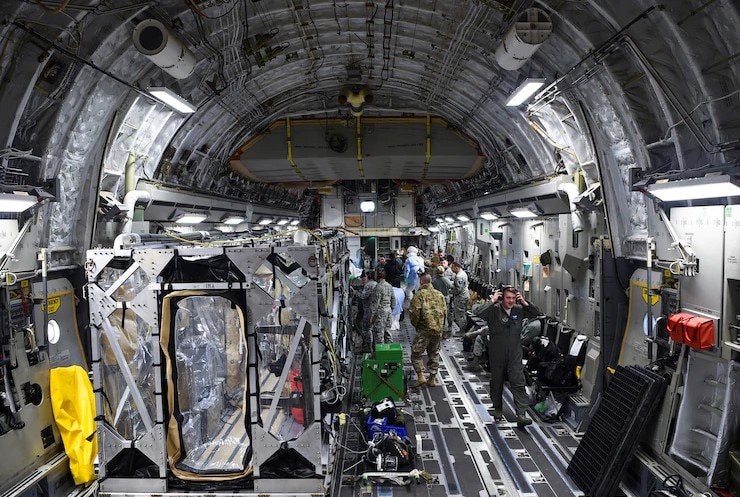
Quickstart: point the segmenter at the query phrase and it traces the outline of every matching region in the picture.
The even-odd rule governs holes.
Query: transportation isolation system
[[[0,497],[740,497],[740,2],[728,0],[2,0],[0,23]]]

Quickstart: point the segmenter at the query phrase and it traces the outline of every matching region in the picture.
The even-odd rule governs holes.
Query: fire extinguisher
[[[288,380],[291,391],[290,397],[291,399],[291,414],[297,423],[304,425],[305,419],[303,404],[303,388],[302,377],[298,368],[295,368],[290,370]]]

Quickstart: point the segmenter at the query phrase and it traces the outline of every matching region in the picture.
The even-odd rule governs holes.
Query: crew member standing
[[[454,277],[452,281],[453,285],[450,291],[451,297],[450,309],[451,311],[451,322],[456,323],[459,329],[458,333],[461,335],[467,331],[467,317],[466,312],[469,299],[468,277],[458,261],[452,262],[452,270]]]
[[[406,304],[405,308],[407,308],[415,290],[419,287],[419,275],[424,272],[424,261],[418,254],[418,249],[412,245],[407,248],[407,257],[403,267],[403,273],[406,284],[405,292],[406,294]]]
[[[507,376],[516,407],[517,424],[521,428],[531,424],[532,420],[526,415],[526,409],[528,405],[528,397],[526,393],[522,361],[522,348],[520,335],[524,318],[535,318],[541,313],[536,307],[525,300],[521,293],[512,287],[506,287],[502,290],[496,290],[492,296],[493,305],[481,312],[480,316],[487,319],[489,330],[489,365],[491,373],[490,390],[495,420],[503,419],[503,406],[502,397],[504,380]]]
[[[431,387],[436,385],[436,375],[439,365],[439,353],[442,336],[442,331],[446,322],[447,308],[444,297],[441,292],[433,288],[430,275],[426,273],[420,276],[420,289],[416,291],[409,308],[411,322],[417,331],[411,345],[411,361],[417,375],[417,382],[411,386],[417,388],[425,384]],[[424,365],[422,361],[422,354],[426,351],[428,356],[427,367],[429,374],[427,378],[424,373]]]
[[[374,341],[372,352],[374,353],[376,345],[380,343],[390,343],[391,339],[390,329],[392,322],[392,309],[395,302],[395,298],[393,288],[385,279],[386,274],[384,269],[380,269],[376,271],[376,277],[377,285],[372,289],[371,306],[371,321],[373,341]]]
[[[372,352],[372,344],[373,340],[371,328],[372,302],[372,294],[373,290],[377,284],[374,271],[363,271],[362,276],[363,288],[358,294],[363,309],[362,328],[362,339],[363,343],[362,352]]]
[[[449,309],[451,299],[450,292],[453,285],[451,280],[445,276],[444,277],[445,268],[441,265],[433,269],[436,274],[433,278],[432,282],[432,286],[443,294],[446,304]],[[450,318],[450,313],[448,312],[443,331],[443,338],[449,338]]]
[[[390,255],[390,259],[386,261],[384,268],[386,272],[386,278],[389,284],[394,287],[400,288],[403,274],[403,265],[397,257],[397,254],[394,250]]]

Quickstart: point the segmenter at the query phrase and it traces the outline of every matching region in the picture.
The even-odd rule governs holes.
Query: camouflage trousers
[[[447,333],[450,331],[450,327],[452,322],[452,314],[450,310],[451,299],[451,295],[445,295],[445,302],[448,309],[447,317],[446,318],[443,333]]]
[[[453,322],[457,324],[460,333],[465,333],[467,326],[467,313],[466,315],[468,298],[469,297],[453,296],[451,300],[450,309],[451,319],[451,323]]]
[[[391,343],[391,336],[390,331],[392,323],[391,309],[386,309],[378,312],[371,329],[373,341],[373,353],[374,351],[374,346],[381,343]]]
[[[487,341],[483,334],[479,334],[475,339],[473,349],[473,355],[479,358],[483,358],[483,357],[487,350]]]
[[[362,344],[363,352],[372,352],[372,345],[373,341],[372,330],[372,326],[370,322],[370,316],[368,315],[362,317],[362,326],[361,330]]]
[[[425,350],[428,356],[427,367],[430,375],[434,375],[438,371],[439,363],[439,356],[440,346],[442,339],[442,335],[437,333],[421,331],[417,331],[411,343],[411,361],[414,369],[418,376],[424,372],[424,365],[422,361],[422,356]]]

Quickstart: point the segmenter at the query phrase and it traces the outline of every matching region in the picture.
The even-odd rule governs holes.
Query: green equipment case
[[[396,401],[401,401],[405,399],[403,364],[403,350],[399,343],[376,344],[375,357],[370,354],[364,354],[362,362],[362,381],[363,397],[372,402],[376,402],[388,397]]]

